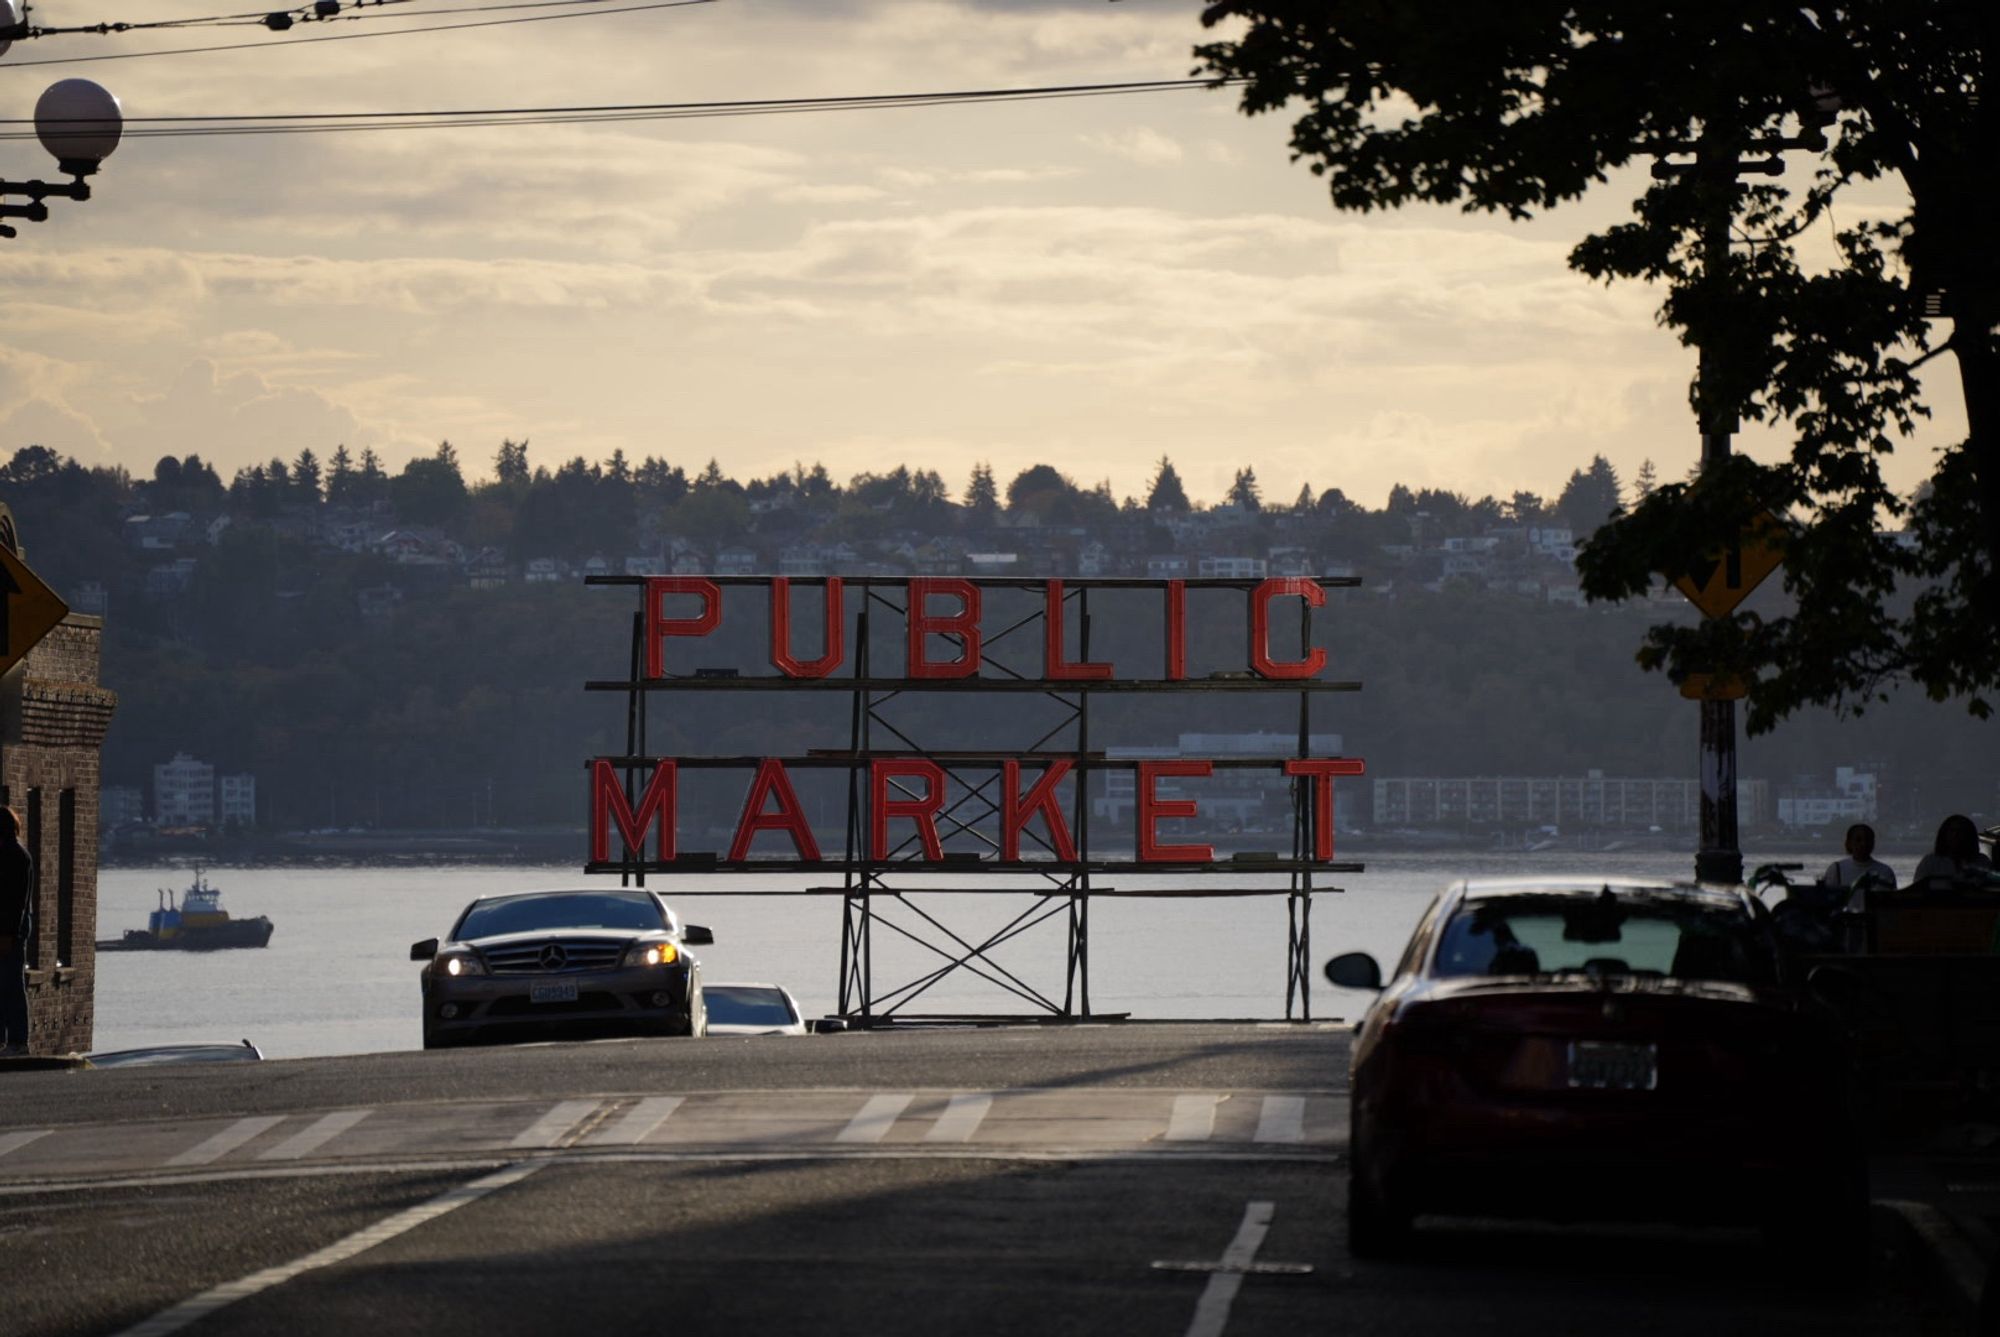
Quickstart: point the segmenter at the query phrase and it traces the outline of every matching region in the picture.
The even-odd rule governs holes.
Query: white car
[[[708,1021],[707,1034],[714,1037],[769,1035],[805,1035],[809,1032],[796,1001],[785,988],[768,983],[706,983],[704,987]]]

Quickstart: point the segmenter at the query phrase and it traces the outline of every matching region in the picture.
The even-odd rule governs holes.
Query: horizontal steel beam
[[[605,692],[660,691],[799,691],[896,693],[917,692],[988,692],[1053,694],[1223,692],[1230,693],[1357,692],[1363,689],[1361,682],[1312,679],[1269,679],[1247,674],[1223,678],[1072,680],[975,677],[948,679],[881,678],[793,678],[781,676],[689,676],[631,680],[591,680],[584,684],[586,691]]]

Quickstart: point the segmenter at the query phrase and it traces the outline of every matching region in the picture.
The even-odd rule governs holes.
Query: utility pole
[[[1740,884],[1744,864],[1739,846],[1736,713],[1734,699],[1700,699],[1699,757],[1700,841],[1695,861],[1698,881]],[[1729,283],[1729,249],[1739,164],[1736,138],[1707,124],[1696,148],[1695,182],[1703,209],[1701,251],[1703,282],[1718,298]],[[1737,405],[1711,339],[1699,347],[1696,397],[1701,438],[1700,468],[1705,477],[1722,471],[1731,453],[1731,439],[1737,427]],[[1771,161],[1781,172],[1783,163],[1774,156]]]

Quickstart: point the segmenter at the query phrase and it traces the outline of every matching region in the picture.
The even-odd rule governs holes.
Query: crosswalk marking
[[[1304,1097],[1271,1095],[1264,1098],[1254,1141],[1261,1143],[1298,1143],[1304,1140],[1303,1123],[1306,1103]]]
[[[625,1112],[589,1137],[586,1141],[592,1145],[629,1145],[641,1142],[670,1117],[685,1099],[679,1096],[643,1098]]]
[[[1204,1141],[1212,1136],[1216,1111],[1221,1098],[1214,1094],[1185,1094],[1175,1096],[1166,1136],[1167,1141]]]
[[[53,1130],[39,1129],[0,1134],[0,1158],[48,1135]]]
[[[557,1103],[525,1130],[512,1140],[510,1146],[515,1149],[538,1149],[552,1147],[565,1135],[597,1110],[603,1102],[596,1100],[571,1100]]]
[[[926,1142],[964,1142],[970,1139],[986,1116],[992,1106],[992,1097],[986,1093],[957,1093],[951,1097],[946,1109],[938,1118],[925,1136]]]
[[[372,1111],[364,1108],[331,1112],[319,1118],[302,1130],[262,1153],[258,1159],[267,1161],[296,1160],[306,1157],[336,1137],[352,1128],[368,1117]]]
[[[169,1167],[195,1166],[211,1164],[281,1122],[284,1116],[253,1116],[240,1119],[228,1127],[190,1148],[169,1159],[166,1163]]]
[[[910,1093],[886,1093],[872,1096],[834,1139],[841,1143],[878,1143],[915,1097]]]

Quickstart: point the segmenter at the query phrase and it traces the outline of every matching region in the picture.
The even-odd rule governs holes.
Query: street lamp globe
[[[12,31],[20,28],[24,22],[23,0],[0,0],[0,31]],[[12,37],[0,37],[0,56],[4,54],[12,45]]]
[[[36,134],[45,148],[56,157],[62,170],[74,176],[93,175],[102,159],[112,154],[120,140],[123,122],[119,101],[109,90],[86,78],[69,78],[50,85],[42,94],[35,107]]]

